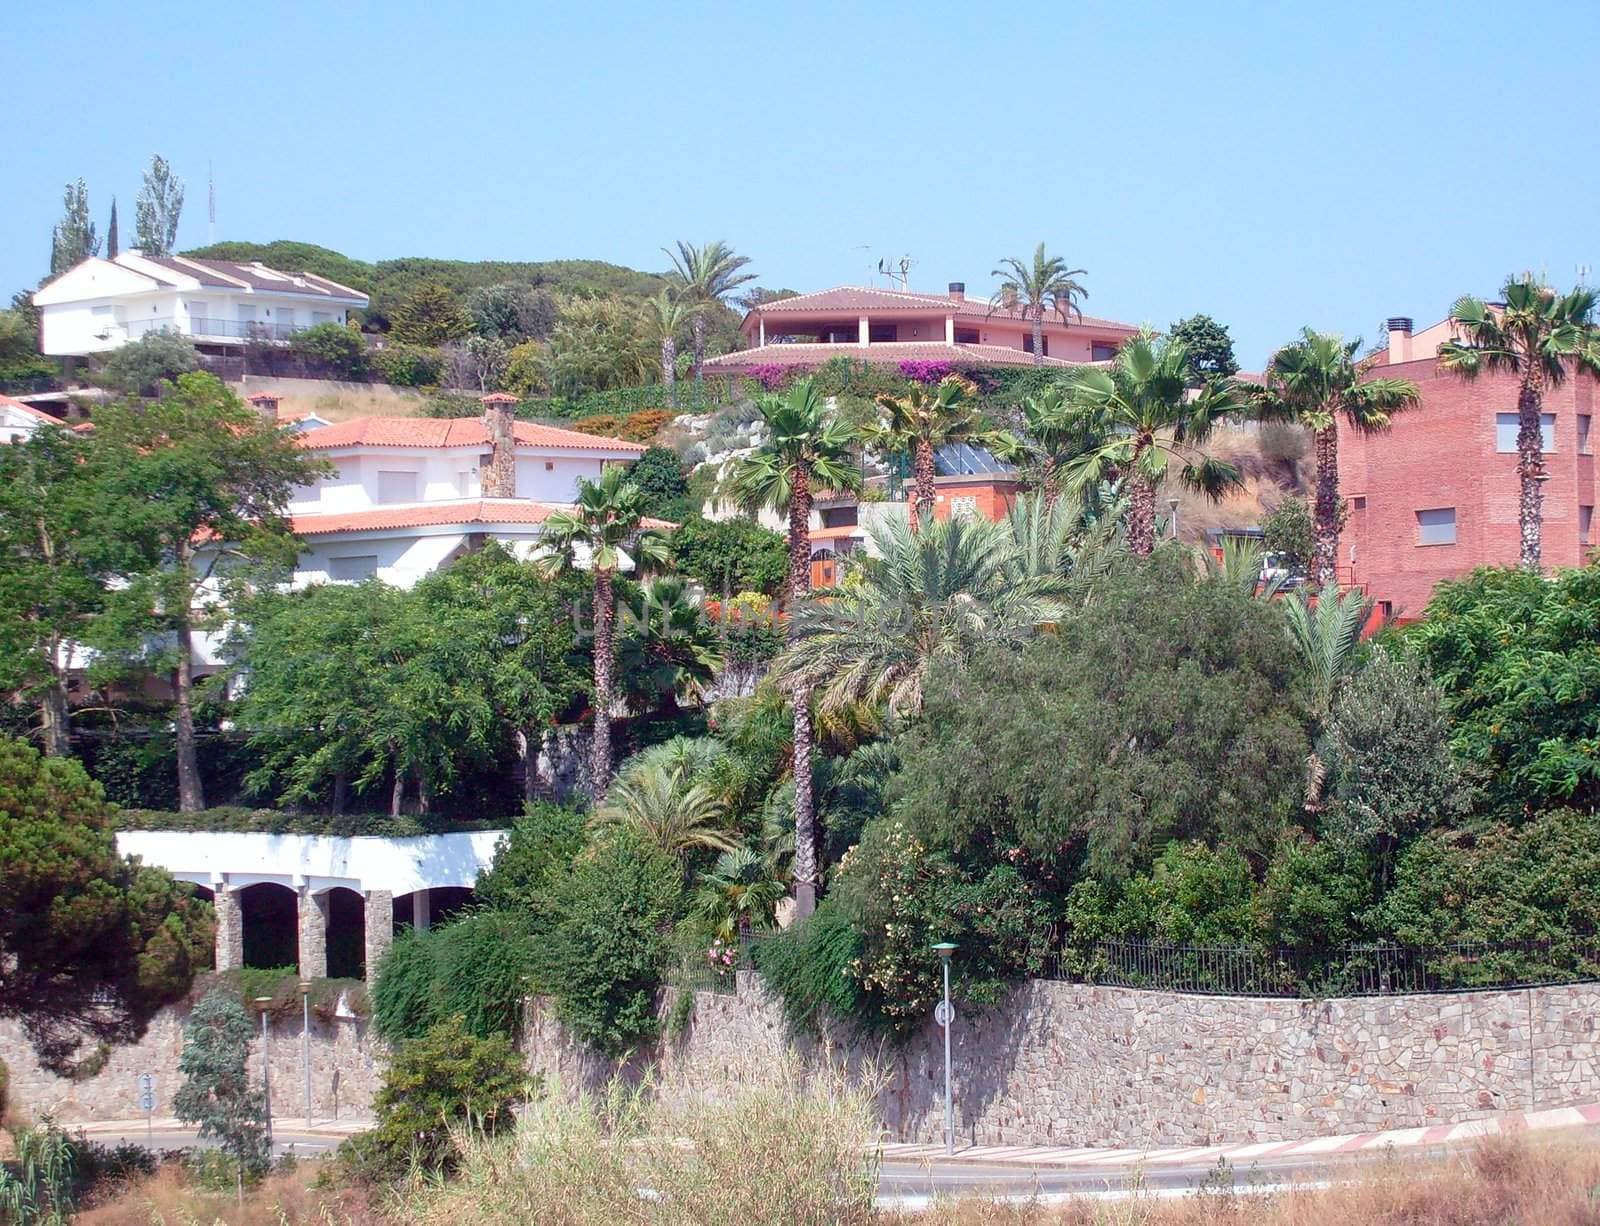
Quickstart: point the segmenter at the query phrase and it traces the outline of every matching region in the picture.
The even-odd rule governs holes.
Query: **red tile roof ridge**
[[[488,447],[489,437],[481,417],[455,418],[398,417],[372,415],[331,424],[299,436],[298,444],[306,449],[323,450],[344,447],[406,447],[421,448]],[[611,451],[638,454],[646,450],[646,444],[519,420],[513,427],[515,442],[523,446]]]
[[[402,529],[415,527],[488,524],[540,524],[559,511],[571,511],[572,504],[550,503],[518,498],[467,498],[461,499],[374,507],[342,512],[320,512],[298,513],[291,517],[291,529],[298,535],[323,535],[341,532]],[[642,521],[644,528],[676,528],[673,522],[648,517]]]
[[[850,343],[769,344],[705,359],[705,367],[712,369],[770,364],[783,365],[818,364],[839,356],[882,361],[938,360],[974,364],[1033,365],[1033,355],[1024,350],[995,345],[975,344],[948,345],[939,341],[879,342],[866,346]],[[1067,368],[1097,364],[1047,356],[1041,364],[1051,367]]]

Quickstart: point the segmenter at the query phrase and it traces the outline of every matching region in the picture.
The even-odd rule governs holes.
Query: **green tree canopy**
[[[238,1162],[241,1175],[259,1176],[267,1170],[271,1160],[266,1103],[263,1091],[251,1084],[247,1067],[249,1045],[255,1029],[237,994],[218,987],[197,1003],[185,1026],[179,1069],[184,1079],[174,1098],[175,1114],[182,1122],[199,1124],[199,1140],[215,1140]]]
[[[35,750],[13,741],[0,740],[0,1015],[19,1020],[46,1066],[65,1072],[85,1039],[114,1044],[136,1040],[157,1008],[184,995],[195,972],[209,964],[214,931],[210,909],[165,872],[117,854],[110,807],[77,762],[42,758]]]
[[[110,388],[134,395],[157,395],[163,386],[200,367],[198,352],[191,341],[173,332],[163,330],[148,333],[113,350],[101,363],[100,381]]]
[[[783,535],[741,515],[721,520],[708,520],[696,514],[683,522],[669,537],[675,568],[702,584],[711,593],[754,591],[773,596],[784,586],[789,556]]]
[[[1197,314],[1183,319],[1169,327],[1169,337],[1186,345],[1193,386],[1213,378],[1232,376],[1239,370],[1228,329],[1206,314]]]
[[[425,282],[416,286],[394,312],[391,321],[391,335],[399,342],[424,346],[436,346],[460,339],[469,331],[470,321],[454,293],[445,286],[436,282]]]
[[[167,160],[155,153],[143,177],[142,184],[136,199],[135,245],[144,255],[162,257],[173,253],[184,201],[184,184],[173,173]]]

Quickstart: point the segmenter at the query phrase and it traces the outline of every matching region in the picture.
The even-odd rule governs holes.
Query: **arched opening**
[[[332,978],[364,978],[365,946],[365,904],[363,896],[357,891],[343,886],[328,890],[326,902],[327,936],[326,941],[327,975]]]
[[[470,888],[452,887],[438,887],[430,890],[430,908],[434,924],[446,922],[454,917],[473,900],[473,892]]]
[[[238,896],[242,925],[244,966],[256,968],[298,968],[298,896],[289,886],[273,883],[258,883],[241,889]]]
[[[441,886],[398,896],[392,901],[396,933],[413,927],[432,928],[451,919],[472,901],[474,896],[471,888]],[[423,922],[417,923],[419,915]]]

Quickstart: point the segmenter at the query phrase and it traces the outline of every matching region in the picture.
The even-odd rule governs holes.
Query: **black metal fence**
[[[1419,947],[1377,944],[1313,948],[1173,944],[1131,940],[1098,942],[1086,948],[1057,950],[1044,958],[1037,977],[1193,994],[1316,997],[1431,993],[1532,986],[1600,980],[1600,942],[1586,937],[1503,943],[1461,943]]]

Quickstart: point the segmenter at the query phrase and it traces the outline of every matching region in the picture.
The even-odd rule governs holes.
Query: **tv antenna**
[[[216,199],[214,183],[214,176],[212,163],[208,160],[208,245],[214,245],[216,241]]]
[[[887,277],[892,284],[897,282],[900,292],[908,292],[908,273],[914,262],[909,255],[904,255],[897,260],[889,258],[880,258],[877,267],[879,275]]]
[[[1576,282],[1579,287],[1585,286],[1592,271],[1592,266],[1587,263],[1581,263],[1576,266]]]

